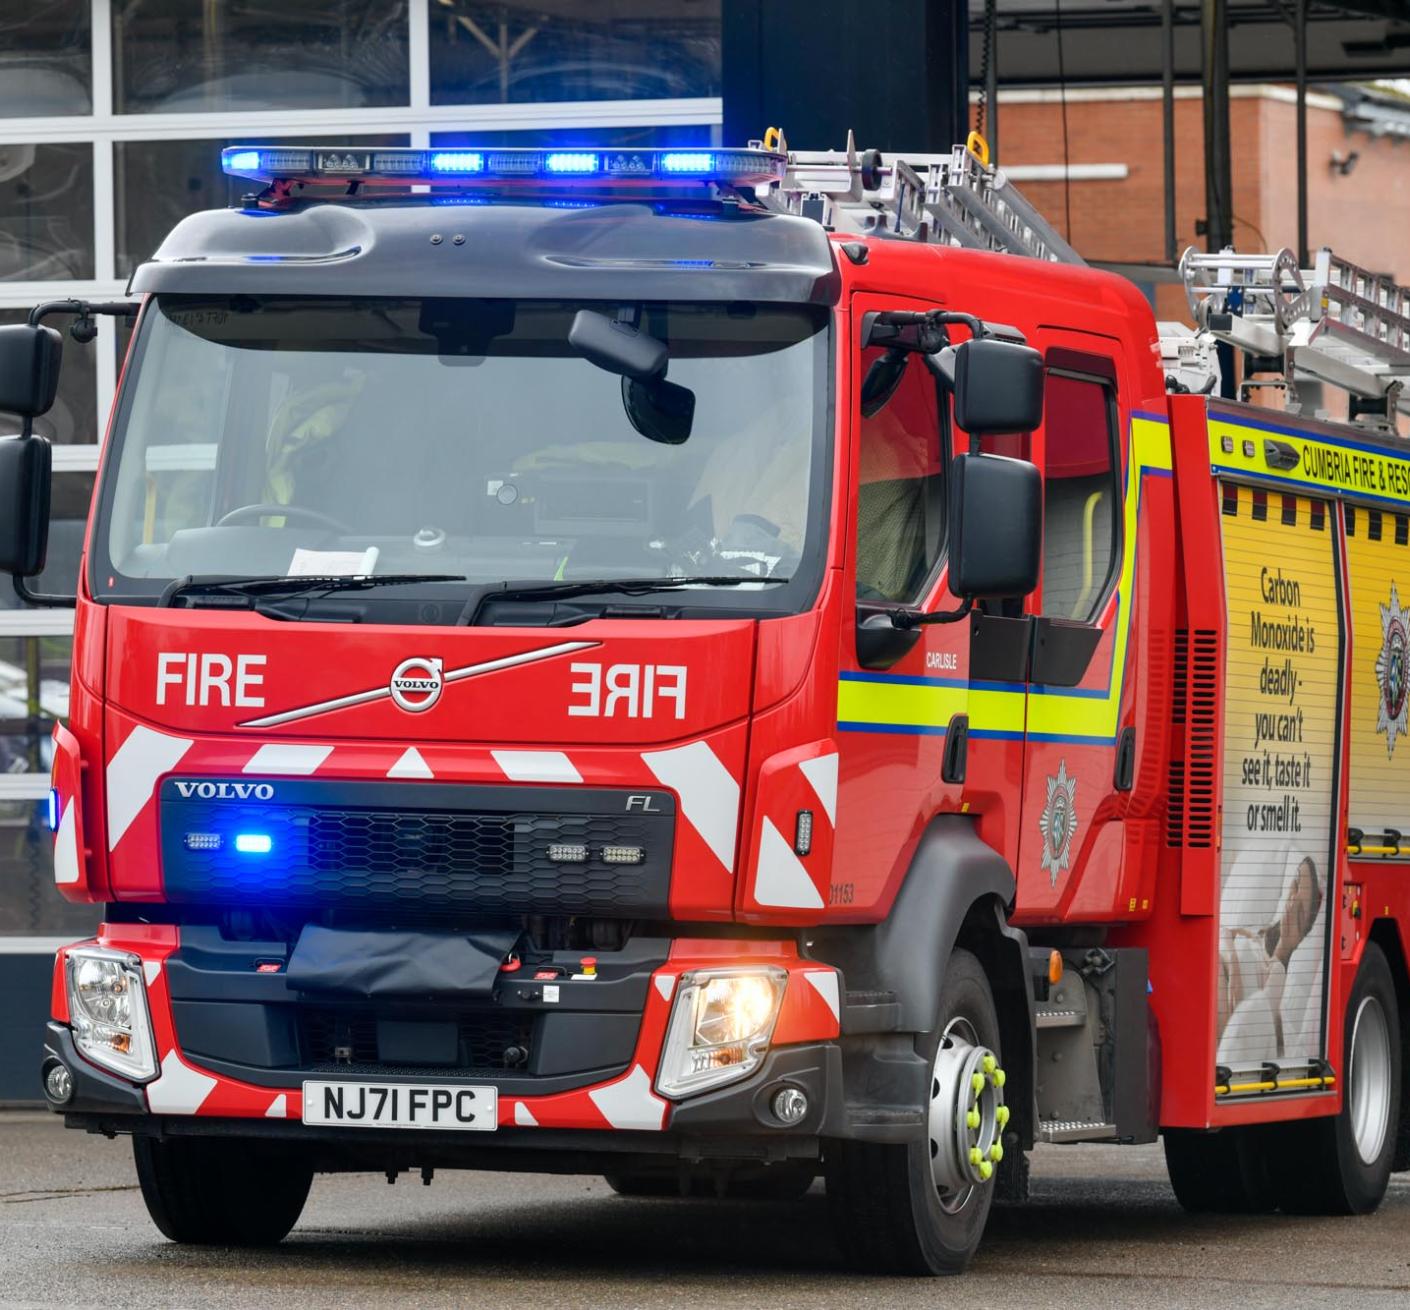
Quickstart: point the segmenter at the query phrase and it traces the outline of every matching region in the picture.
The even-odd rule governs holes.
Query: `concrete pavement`
[[[996,1211],[976,1265],[963,1280],[920,1281],[858,1277],[839,1268],[829,1243],[820,1186],[799,1203],[633,1200],[615,1197],[599,1179],[441,1173],[429,1188],[404,1175],[392,1188],[377,1174],[317,1178],[302,1221],[282,1246],[264,1253],[176,1247],[150,1226],[133,1175],[129,1145],[67,1131],[47,1113],[0,1113],[0,1306],[354,1307],[471,1305],[493,1307],[798,1307],[1064,1306],[1064,1310],[1185,1307],[1410,1306],[1410,1174],[1398,1175],[1380,1212],[1360,1219],[1189,1217],[1177,1207],[1166,1181],[1161,1151],[1157,1148],[1047,1147],[1034,1155],[1032,1203]]]

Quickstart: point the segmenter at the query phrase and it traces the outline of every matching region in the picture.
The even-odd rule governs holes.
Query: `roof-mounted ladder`
[[[911,154],[886,157],[876,150],[858,151],[851,133],[845,150],[817,152],[787,151],[787,173],[780,183],[756,189],[757,199],[772,210],[814,218],[836,232],[864,235],[883,234],[950,245],[1010,253],[1060,263],[1084,264],[1081,258],[1006,177],[1002,170],[987,164],[988,148],[976,134],[946,154]]]
[[[1274,254],[1202,253],[1191,248],[1179,265],[1196,331],[1178,324],[1159,324],[1161,356],[1171,388],[1207,392],[1218,388],[1217,342],[1227,343],[1246,353],[1243,399],[1258,386],[1284,389],[1288,411],[1315,413],[1321,406],[1323,384],[1339,388],[1351,396],[1351,417],[1392,428],[1395,407],[1410,414],[1410,395],[1402,390],[1410,374],[1410,291],[1321,249],[1312,269],[1301,269],[1290,250]],[[784,179],[756,189],[757,200],[774,211],[812,218],[840,234],[885,235],[1074,264],[1085,262],[997,167],[988,165],[988,147],[976,133],[946,154],[885,155],[875,150],[859,151],[850,132],[845,151],[792,152],[772,130],[762,146],[787,155]]]
[[[1286,389],[1288,410],[1314,413],[1320,401],[1323,383],[1343,390],[1352,398],[1351,415],[1392,426],[1395,407],[1410,414],[1410,397],[1402,393],[1410,374],[1410,291],[1334,255],[1329,248],[1318,250],[1312,269],[1302,269],[1288,248],[1273,254],[1203,253],[1190,248],[1179,265],[1191,314],[1203,335],[1245,351],[1244,397],[1254,387],[1273,386]],[[1271,380],[1259,379],[1258,374],[1282,375]]]

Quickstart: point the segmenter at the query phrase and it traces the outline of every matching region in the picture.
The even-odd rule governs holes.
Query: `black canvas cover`
[[[444,997],[489,999],[500,966],[520,934],[517,929],[483,929],[472,933],[425,931],[369,931],[334,929],[312,924],[304,926],[285,971],[289,989],[372,999]]]

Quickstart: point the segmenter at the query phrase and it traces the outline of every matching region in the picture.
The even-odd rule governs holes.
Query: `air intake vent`
[[[1172,848],[1189,847],[1206,848],[1213,845],[1216,806],[1214,778],[1218,642],[1215,630],[1178,630],[1175,635],[1171,719],[1175,730],[1167,776],[1166,845]]]
[[[1166,845],[1171,848],[1181,848],[1184,842],[1185,804],[1185,735],[1183,730],[1187,720],[1189,660],[1189,631],[1182,628],[1175,631],[1172,667],[1171,719],[1173,731],[1170,745],[1171,757],[1168,767],[1166,821]]]
[[[1206,848],[1213,846],[1216,807],[1215,765],[1218,692],[1218,639],[1215,630],[1199,629],[1193,633],[1189,690],[1187,737],[1186,841],[1189,847]]]

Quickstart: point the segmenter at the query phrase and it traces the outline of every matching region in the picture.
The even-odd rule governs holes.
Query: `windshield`
[[[578,304],[540,301],[162,296],[147,307],[125,384],[94,535],[93,590],[98,597],[156,597],[172,579],[211,576],[452,575],[466,582],[412,582],[329,598],[354,605],[411,603],[397,621],[446,621],[440,607],[415,604],[489,582],[703,577],[775,580],[730,587],[691,586],[670,592],[671,607],[780,612],[809,604],[820,576],[828,356],[825,312],[752,303]],[[689,435],[675,444],[642,436],[627,414],[624,379],[582,358],[567,342],[574,317],[583,308],[629,320],[668,348],[668,381],[695,396]]]

